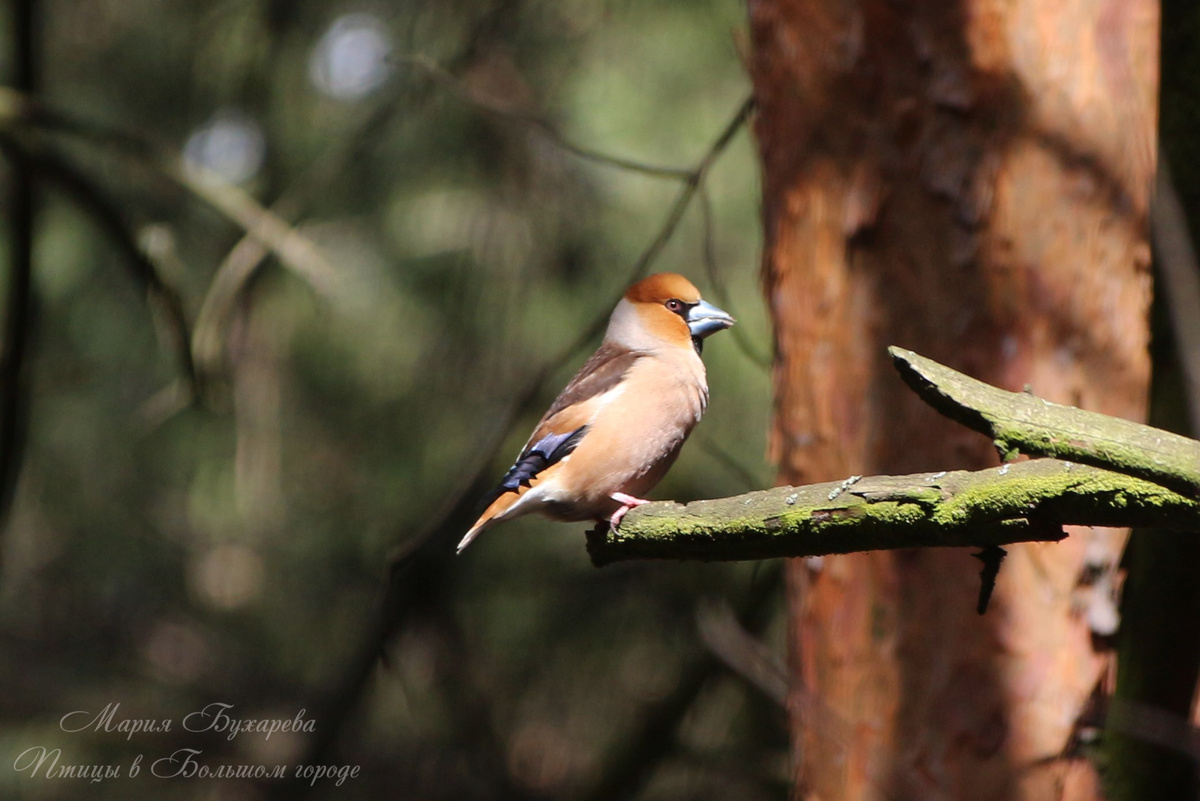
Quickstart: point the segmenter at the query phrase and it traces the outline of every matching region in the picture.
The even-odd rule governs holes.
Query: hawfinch
[[[705,368],[700,357],[703,338],[733,325],[734,319],[726,312],[702,300],[698,290],[680,274],[655,274],[629,287],[613,312],[602,344],[558,396],[491,497],[489,505],[458,545],[459,553],[484,530],[500,522],[535,512],[559,521],[599,520],[616,527],[629,508],[649,502],[641,498],[663,477],[706,408],[708,396]]]

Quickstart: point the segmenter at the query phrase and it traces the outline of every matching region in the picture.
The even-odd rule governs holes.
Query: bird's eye
[[[679,299],[670,299],[665,302],[665,307],[670,311],[678,314],[684,309],[684,305]]]

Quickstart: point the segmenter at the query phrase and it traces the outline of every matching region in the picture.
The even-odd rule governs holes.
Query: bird
[[[628,509],[650,502],[642,497],[664,476],[707,407],[709,392],[701,355],[704,338],[735,324],[732,315],[702,299],[696,287],[681,274],[657,273],[630,285],[612,312],[603,341],[558,396],[541,419],[508,472],[484,502],[487,507],[456,546],[460,554],[480,533],[502,522],[533,513],[564,522],[595,520],[617,528]]]

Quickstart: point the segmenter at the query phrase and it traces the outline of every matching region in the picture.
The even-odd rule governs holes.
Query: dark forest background
[[[778,642],[781,599],[773,565],[633,565],[594,570],[584,552],[584,528],[526,519],[490,533],[459,558],[448,557],[481,492],[502,473],[541,412],[598,341],[596,327],[635,275],[678,270],[739,317],[738,337],[719,337],[706,350],[713,399],[707,418],[656,495],[684,500],[768,486],[769,340],[758,284],[758,168],[742,112],[750,88],[739,58],[745,11],[739,2],[162,2],[158,0],[5,3],[0,19],[6,88],[0,92],[7,356],[24,364],[19,381],[4,373],[3,532],[0,545],[0,795],[6,798],[258,798],[299,794],[344,799],[780,797],[788,781],[784,713],[776,701],[722,670],[701,639],[737,636],[727,611],[736,607],[758,634]],[[149,763],[187,747],[200,765],[359,765],[361,773],[343,784],[151,778]],[[183,731],[182,718],[213,703],[231,704],[231,718],[292,720],[303,708],[314,733],[227,736]],[[14,768],[23,752],[61,747],[60,764],[122,766],[120,779],[46,779]],[[63,732],[59,719],[76,710],[94,716],[119,703],[112,720],[172,720],[170,733]],[[699,193],[688,177],[711,154]],[[641,165],[610,165],[595,154],[624,157]]]
[[[772,341],[760,284],[762,173],[752,135],[746,5],[736,0],[299,0],[13,0],[0,8],[0,304],[0,797],[18,799],[588,799],[784,799],[792,786],[786,705],[786,604],[779,563],[590,565],[582,526],[523,519],[488,533],[457,559],[452,548],[546,406],[587,355],[626,284],[652,271],[680,271],[740,322],[705,348],[712,398],[707,416],[654,497],[682,500],[731,495],[771,485]],[[1127,607],[1123,635],[1154,669],[1132,675],[1126,686],[1190,705],[1196,662],[1189,650],[1168,679],[1158,668],[1195,644],[1194,543],[1165,535],[1130,545],[1142,606]],[[1199,213],[1200,13],[1186,0],[1163,2],[1161,140],[1185,214]],[[1186,362],[1197,359],[1178,322],[1200,313],[1155,304],[1153,423],[1187,432]],[[216,703],[236,720],[309,721],[301,732],[187,732],[182,720]],[[154,777],[152,762],[191,753],[203,771],[285,766],[287,779]],[[27,766],[41,752],[79,770],[121,770],[107,779],[49,778]],[[297,766],[357,767],[354,778],[295,781]],[[1194,759],[1170,745],[1181,785],[1195,788]],[[123,722],[167,721],[170,731],[119,731]],[[1136,642],[1141,631],[1168,645],[1166,657]],[[1098,758],[1089,741],[1063,758]],[[112,722],[67,731],[110,710]],[[837,731],[816,705],[809,720]]]

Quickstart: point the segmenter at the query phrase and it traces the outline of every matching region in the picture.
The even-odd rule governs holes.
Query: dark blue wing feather
[[[533,478],[548,467],[560,461],[574,450],[587,430],[588,426],[583,426],[573,431],[557,434],[548,434],[526,449],[510,469],[497,488],[498,493],[519,491],[520,487],[529,487]]]

